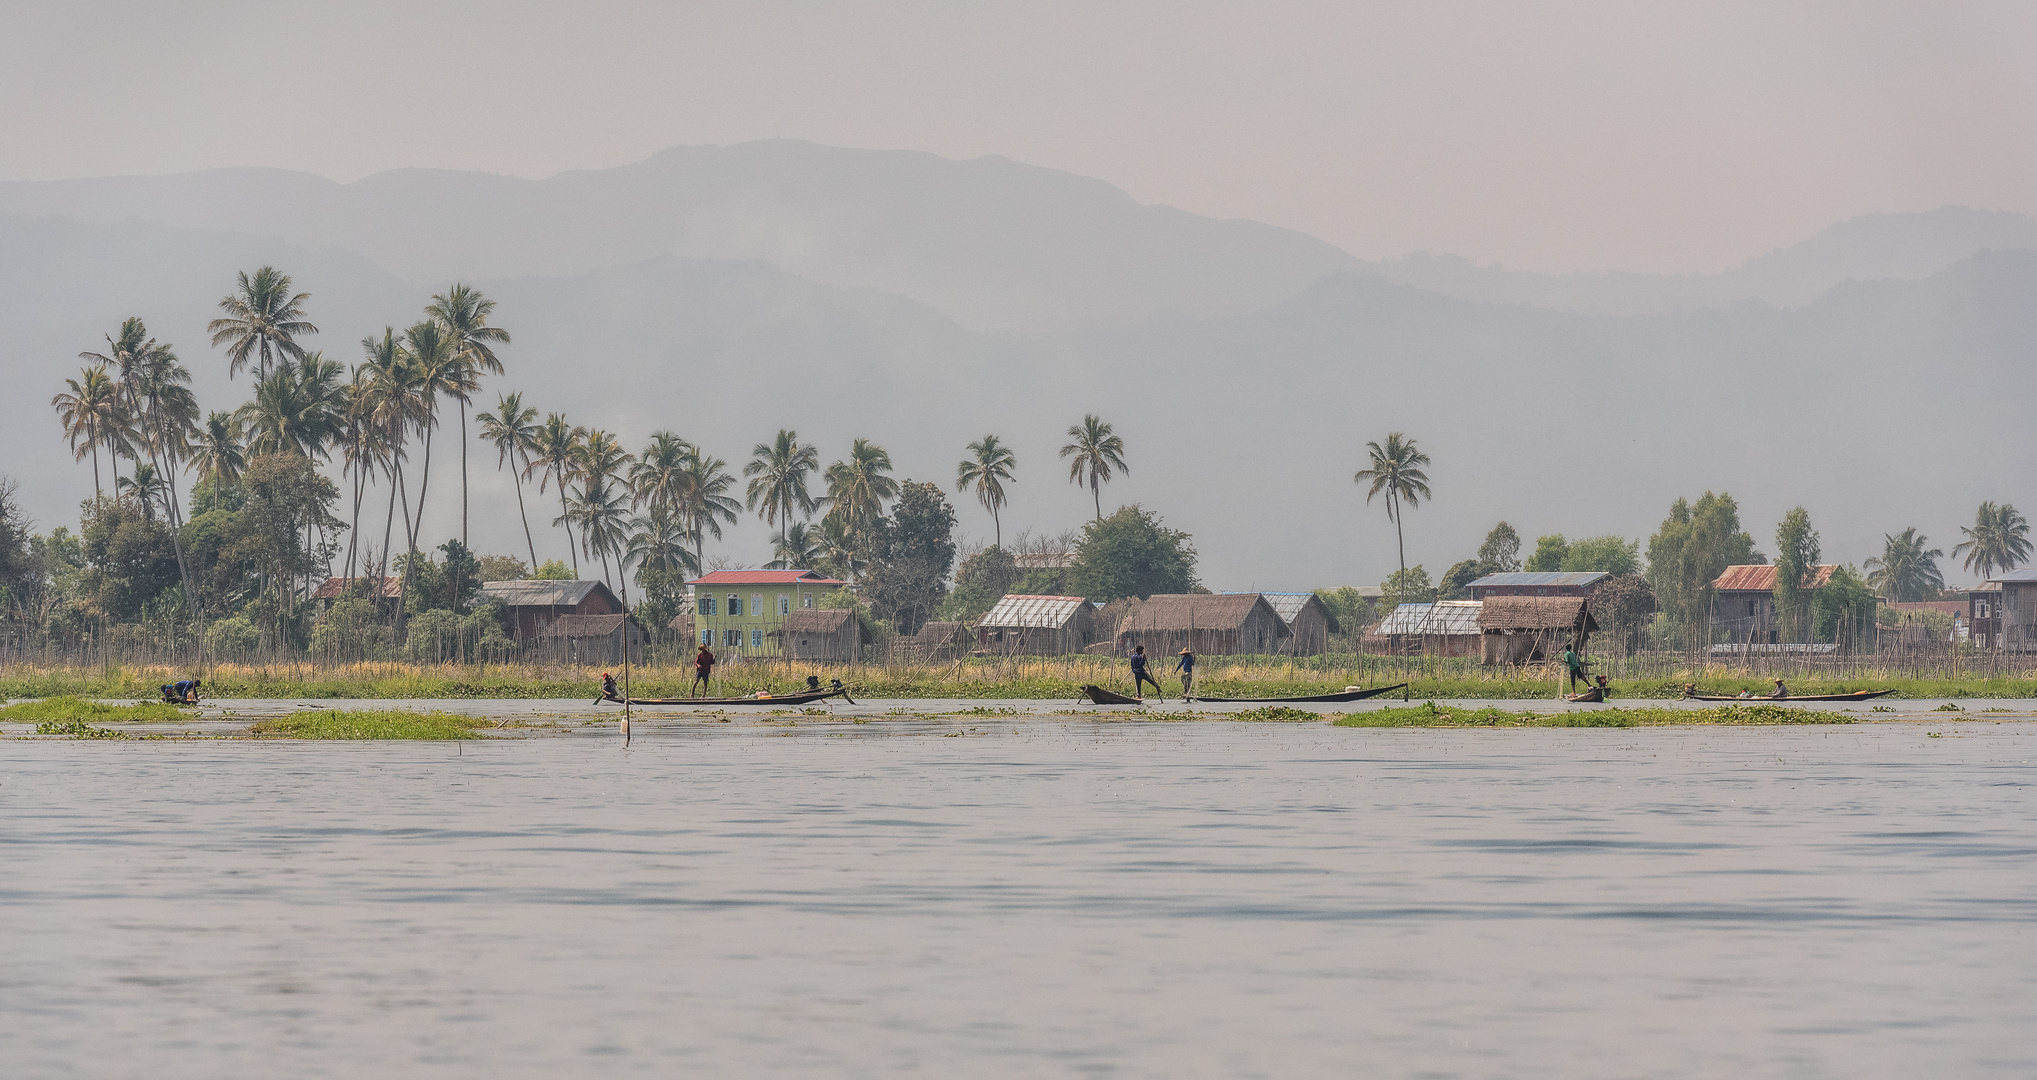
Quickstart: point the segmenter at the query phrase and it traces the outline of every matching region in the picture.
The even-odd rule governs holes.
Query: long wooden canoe
[[[1284,697],[1219,697],[1197,696],[1193,700],[1202,702],[1223,703],[1337,703],[1361,700],[1383,695],[1398,690],[1405,690],[1409,684],[1403,683],[1384,687],[1360,690],[1349,690],[1330,694]]]
[[[626,702],[633,706],[714,706],[759,705],[787,706],[808,704],[838,696],[851,704],[856,704],[848,695],[846,689],[825,689],[773,696],[752,696],[729,698],[673,698],[661,699],[631,698]],[[596,703],[624,704],[624,699],[618,696],[603,695]]]
[[[1775,703],[1798,702],[1849,702],[1870,700],[1895,693],[1894,689],[1869,691],[1865,690],[1847,694],[1801,695],[1792,694],[1785,697],[1768,696],[1742,697],[1722,695],[1708,695],[1686,694],[1684,699],[1717,702],[1764,702]]]
[[[1144,705],[1143,699],[1119,694],[1092,684],[1083,686],[1083,693],[1096,705]]]
[[[1605,700],[1603,689],[1595,687],[1582,693],[1566,695],[1564,700],[1571,703],[1601,703]]]

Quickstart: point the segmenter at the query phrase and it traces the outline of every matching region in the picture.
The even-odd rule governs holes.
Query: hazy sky
[[[1955,205],[2037,212],[2037,3],[1437,3],[867,3],[113,3],[0,1],[0,179],[34,179],[269,164],[346,180],[405,165],[473,169],[533,177],[626,163],[670,145],[791,137],[844,146],[923,149],[956,158],[992,154],[1108,179],[1144,201],[1301,228],[1367,258],[1434,249],[1527,269],[1715,270],[1858,213]]]

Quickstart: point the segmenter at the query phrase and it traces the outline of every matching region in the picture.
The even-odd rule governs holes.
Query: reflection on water
[[[934,723],[651,728],[626,752],[611,738],[558,738],[488,744],[0,743],[0,1058],[10,1076],[736,1075],[1517,1076],[2028,1076],[2037,1073],[2037,829],[2031,810],[2033,723],[1774,729],[1379,731],[1291,725],[1092,723],[1028,717]]]

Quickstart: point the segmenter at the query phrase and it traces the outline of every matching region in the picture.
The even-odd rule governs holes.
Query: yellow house
[[[760,657],[782,655],[784,635],[779,633],[793,612],[818,609],[825,598],[847,587],[847,583],[812,570],[734,570],[713,572],[688,582],[693,589],[695,638],[720,653]]]

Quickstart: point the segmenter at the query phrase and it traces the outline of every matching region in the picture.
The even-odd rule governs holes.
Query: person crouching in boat
[[[161,691],[165,702],[176,704],[198,704],[201,680],[195,679],[181,680],[162,686]]]
[[[615,678],[611,673],[604,672],[602,676],[602,696],[607,699],[614,700],[619,700],[620,696]]]

